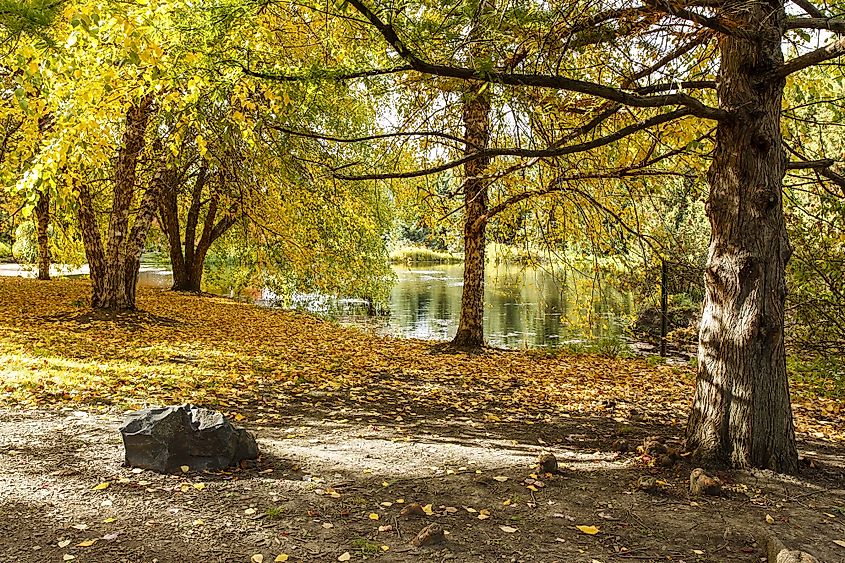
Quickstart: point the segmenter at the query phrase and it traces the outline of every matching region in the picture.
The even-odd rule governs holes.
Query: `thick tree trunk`
[[[153,179],[142,200],[131,230],[129,218],[137,181],[136,169],[139,157],[144,148],[144,138],[151,111],[152,98],[146,97],[127,111],[126,126],[118,156],[115,174],[113,198],[105,249],[95,217],[92,196],[87,185],[80,185],[79,219],[92,285],[92,307],[98,309],[121,310],[133,310],[135,306],[135,295],[141,253],[156,207],[159,188],[157,177]]]
[[[699,339],[698,372],[694,403],[687,428],[687,445],[701,460],[739,467],[755,466],[793,474],[798,466],[785,362],[784,335],[785,266],[790,254],[784,223],[781,190],[786,164],[780,129],[781,102],[784,82],[768,75],[782,64],[781,40],[785,24],[783,2],[727,2],[733,20],[743,22],[745,28],[763,34],[763,41],[724,36],[721,40],[721,65],[718,92],[721,106],[735,116],[718,124],[715,156],[709,172],[710,193],[707,208],[712,230],[706,274],[706,294]]]
[[[49,192],[45,191],[40,191],[38,201],[35,207],[35,211],[37,226],[38,258],[38,280],[50,280],[50,272],[51,258],[50,254],[48,232],[50,216],[50,197]]]
[[[464,218],[464,263],[463,286],[459,326],[451,346],[468,349],[479,348],[484,345],[483,317],[484,313],[484,286],[485,254],[488,201],[488,180],[483,176],[490,162],[489,157],[468,162],[464,167],[465,177],[463,187],[465,203]],[[464,103],[463,117],[465,127],[466,153],[472,153],[487,147],[489,143],[491,99],[489,85],[485,84],[474,85],[467,95],[467,99]]]

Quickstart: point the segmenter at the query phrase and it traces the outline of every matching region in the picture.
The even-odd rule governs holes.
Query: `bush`
[[[12,250],[10,246],[4,242],[0,241],[0,260],[6,260],[12,258]]]

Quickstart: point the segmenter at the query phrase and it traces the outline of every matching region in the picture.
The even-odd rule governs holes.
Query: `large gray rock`
[[[233,426],[221,413],[192,405],[184,405],[143,409],[130,414],[129,418],[120,429],[125,447],[125,465],[132,467],[138,467],[164,473],[179,472],[181,466],[189,466],[191,470],[219,469],[237,465],[241,460],[256,459],[259,455],[257,445],[253,436],[243,428]]]

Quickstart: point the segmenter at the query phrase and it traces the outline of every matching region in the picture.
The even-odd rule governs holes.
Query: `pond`
[[[511,348],[538,347],[554,347],[562,342],[622,335],[625,317],[630,315],[633,307],[630,298],[581,274],[531,267],[501,264],[497,266],[488,265],[485,278],[485,333],[490,344]],[[386,322],[385,332],[399,336],[437,340],[450,339],[456,332],[459,318],[462,286],[462,264],[417,267],[394,266],[397,279],[390,296],[390,315]]]
[[[485,333],[489,344],[510,348],[554,347],[566,342],[621,336],[634,307],[631,298],[585,275],[563,270],[553,271],[543,268],[501,264],[488,266],[485,281]],[[396,281],[392,288],[386,314],[375,319],[367,316],[367,304],[360,299],[334,299],[318,294],[295,295],[291,305],[341,322],[364,326],[382,334],[429,340],[449,340],[455,333],[459,322],[463,264],[454,265],[393,266]],[[259,301],[271,306],[275,297],[266,290]],[[147,283],[154,283],[155,277],[150,271]]]

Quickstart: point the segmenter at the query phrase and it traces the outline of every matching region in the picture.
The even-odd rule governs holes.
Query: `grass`
[[[420,246],[402,246],[390,251],[389,258],[392,263],[437,263],[452,264],[461,263],[463,259],[462,255],[438,251]]]

